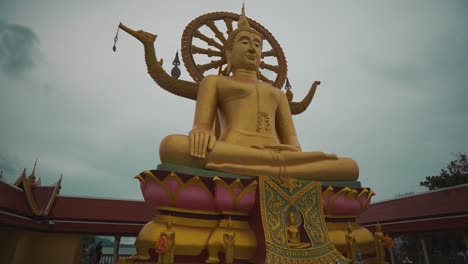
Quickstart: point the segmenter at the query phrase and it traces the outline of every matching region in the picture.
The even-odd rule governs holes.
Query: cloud
[[[0,68],[3,72],[11,77],[17,78],[22,76],[36,65],[36,62],[39,57],[39,52],[37,46],[39,42],[39,38],[33,30],[27,27],[15,24],[10,24],[0,20]]]
[[[17,178],[21,173],[20,169],[21,165],[20,159],[17,157],[3,153],[0,153],[0,171],[3,171],[3,177],[8,180],[11,181]]]

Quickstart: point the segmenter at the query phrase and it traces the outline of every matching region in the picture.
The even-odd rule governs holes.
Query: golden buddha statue
[[[174,263],[175,243],[175,232],[172,228],[172,224],[169,220],[166,224],[166,229],[161,232],[162,235],[166,236],[167,240],[167,245],[166,252],[164,253],[159,253],[158,256],[158,264],[172,264]]]
[[[351,223],[348,223],[348,231],[345,235],[346,245],[346,257],[354,262],[357,258],[357,243],[354,235],[352,229]]]
[[[163,139],[160,145],[160,162],[250,176],[293,177],[312,180],[331,181],[357,180],[358,176],[358,167],[355,161],[349,158],[339,158],[335,155],[321,152],[302,152],[296,133],[287,97],[281,90],[267,82],[259,81],[259,68],[262,55],[262,35],[250,27],[243,8],[238,24],[238,28],[232,31],[225,44],[225,52],[228,65],[223,75],[209,75],[203,78],[198,89],[193,127],[188,136],[182,135],[170,135]],[[220,125],[220,133],[218,139],[212,130],[217,119]]]
[[[232,223],[231,218],[229,218],[228,225],[228,230],[223,233],[224,250],[225,256],[225,263],[228,264],[232,264],[234,261],[234,248],[236,240],[236,236],[233,230],[232,229]]]
[[[287,232],[288,247],[291,248],[299,249],[310,248],[312,244],[308,243],[305,243],[301,242],[300,232],[298,223],[296,219],[296,215],[292,212],[290,212],[288,216],[288,220],[289,224],[286,228]]]
[[[383,232],[381,231],[381,227],[380,223],[377,223],[376,227],[376,231],[374,234],[376,250],[376,254],[377,262],[379,264],[383,264],[385,261],[385,249],[383,244],[384,236]]]

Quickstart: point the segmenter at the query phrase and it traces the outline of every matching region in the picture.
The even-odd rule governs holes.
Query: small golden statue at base
[[[234,261],[234,248],[236,240],[236,236],[234,232],[233,230],[232,232],[232,223],[231,218],[229,218],[228,225],[228,230],[223,233],[224,248],[225,256],[225,263],[228,264],[232,264]]]
[[[158,238],[156,251],[158,255],[158,264],[172,264],[174,263],[175,241],[175,232],[172,228],[172,224],[169,220],[166,225],[166,229],[162,231],[159,238]]]
[[[298,221],[296,220],[296,216],[294,212],[290,212],[288,216],[288,220],[289,224],[286,229],[287,229],[287,234],[288,246],[289,248],[302,249],[311,247],[311,243],[302,243],[300,234],[299,225]]]
[[[357,249],[357,245],[355,237],[353,233],[351,223],[348,222],[348,231],[345,235],[346,245],[346,257],[351,260],[353,264],[355,260],[356,262]]]
[[[381,233],[381,226],[378,222],[376,226],[376,231],[374,234],[375,241],[376,245],[376,253],[377,263],[379,264],[383,264],[385,261],[385,250],[383,244],[384,235],[382,231]]]

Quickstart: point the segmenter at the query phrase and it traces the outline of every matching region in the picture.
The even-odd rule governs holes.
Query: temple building
[[[117,242],[124,236],[135,237],[147,222],[157,213],[154,207],[143,201],[111,199],[60,195],[62,180],[61,176],[56,183],[44,187],[36,177],[34,168],[28,177],[24,171],[14,183],[9,183],[0,177],[0,234],[2,238],[0,246],[0,263],[39,263],[38,260],[50,263],[79,263],[82,252],[83,239],[88,236],[114,236]],[[417,263],[465,263],[468,245],[468,204],[461,201],[468,201],[468,184],[457,186],[373,203],[357,218],[357,222],[371,230],[375,230],[376,223],[380,223],[383,233],[393,238],[394,247],[387,251],[387,263],[404,263],[405,259]],[[118,246],[116,246],[114,255],[109,261],[118,257]]]
[[[468,263],[468,202],[468,184],[419,193],[397,198],[373,203],[357,220],[360,224],[372,230],[378,221],[384,233],[388,234],[393,238],[395,246],[390,253],[394,263],[402,263],[407,258],[414,263]]]
[[[122,236],[136,236],[145,223],[154,215],[154,210],[143,201],[137,201],[70,196],[60,195],[62,177],[55,183],[49,186],[44,186],[35,178],[35,168],[28,177],[25,169],[14,183],[9,183],[0,177],[0,237],[0,263],[80,263],[84,238],[90,235],[95,236],[114,236],[117,242]]]

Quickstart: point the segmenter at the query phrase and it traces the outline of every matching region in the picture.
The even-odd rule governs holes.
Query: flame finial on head
[[[240,17],[238,21],[238,29],[249,29],[250,27],[247,17],[245,15],[245,6],[243,3],[242,8],[242,9]]]

